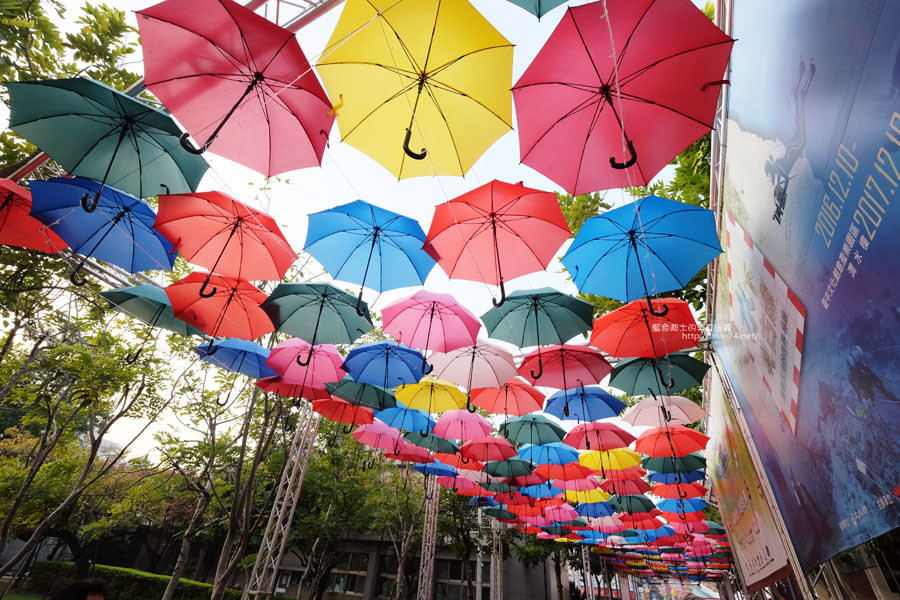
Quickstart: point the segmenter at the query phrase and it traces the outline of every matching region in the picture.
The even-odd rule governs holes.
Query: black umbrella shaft
[[[212,133],[204,143],[203,147],[207,146],[216,138],[223,127],[239,107],[244,100],[262,80],[258,73],[245,90],[241,96],[231,108],[222,120],[218,124]]]

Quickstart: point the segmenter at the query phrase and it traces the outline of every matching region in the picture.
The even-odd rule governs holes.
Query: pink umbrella
[[[650,485],[642,479],[623,479],[619,480],[613,479],[604,479],[600,484],[600,488],[610,494],[627,495],[634,495],[643,494],[651,490]]]
[[[590,422],[577,425],[564,437],[564,442],[578,449],[597,450],[609,450],[626,447],[637,438],[615,425],[607,422]]]
[[[310,400],[317,400],[330,398],[331,396],[327,389],[323,386],[303,385],[283,381],[280,376],[269,376],[271,377],[261,378],[256,381],[256,385],[262,390],[275,393],[282,396],[293,398],[302,398]]]
[[[512,443],[503,438],[491,437],[484,438],[469,441],[460,448],[460,454],[467,459],[474,459],[482,462],[494,460],[505,460],[516,455],[516,451]]]
[[[435,462],[434,457],[425,449],[416,445],[403,442],[401,442],[393,448],[385,451],[384,457],[404,462],[423,463],[428,463]]]
[[[500,477],[494,476],[482,471],[463,468],[458,468],[458,477],[462,477],[479,484],[486,483],[500,482],[504,480]]]
[[[484,490],[479,485],[463,477],[458,477],[440,476],[436,478],[436,482],[440,485],[449,489],[461,495],[467,495],[466,492],[478,490]]]
[[[704,419],[708,414],[704,409],[691,400],[682,396],[661,396],[645,398],[630,408],[626,413],[622,415],[622,419],[633,426],[664,427],[668,424],[680,424],[685,425]]]
[[[517,375],[516,367],[511,353],[485,341],[478,341],[474,344],[445,353],[434,352],[430,358],[432,366],[435,370],[435,376],[455,383],[470,391],[470,397],[466,407],[470,412],[475,412],[475,408],[471,406],[471,388],[498,387]]]
[[[709,525],[704,521],[689,523],[682,522],[676,519],[669,522],[668,525],[674,529],[676,533],[683,534],[694,533],[699,534],[706,533],[709,529]]]
[[[401,438],[401,432],[398,430],[379,421],[376,421],[370,424],[365,424],[360,426],[352,433],[353,437],[360,443],[376,448],[387,449],[392,450]]]
[[[565,390],[581,385],[597,384],[613,370],[598,350],[583,345],[553,345],[540,348],[529,353],[524,359],[518,370],[519,374],[536,386],[540,378],[540,385]]]
[[[535,526],[540,527],[548,527],[553,525],[554,521],[544,516],[527,516],[525,517],[521,517],[522,521]]]
[[[347,374],[340,368],[344,360],[333,344],[320,344],[313,346],[311,356],[309,343],[298,338],[291,338],[279,344],[272,349],[266,364],[278,373],[284,382],[308,386],[322,387],[325,383],[338,382]],[[310,354],[309,362],[305,365],[301,365],[300,360]]]
[[[471,413],[465,409],[447,411],[443,413],[434,426],[432,432],[437,435],[446,439],[471,440],[486,437],[493,429],[490,423],[477,413]]]
[[[420,290],[411,296],[392,303],[382,310],[383,331],[393,336],[400,341],[414,348],[447,352],[466,346],[475,344],[481,324],[475,315],[456,301],[451,295]],[[423,371],[426,375],[434,369],[423,360]]]
[[[592,518],[587,518],[586,521],[597,527],[598,531],[609,534],[623,532],[626,528],[626,527],[617,516],[604,516],[606,517]]]
[[[541,410],[546,396],[525,381],[519,378],[507,380],[503,385],[496,387],[477,388],[471,390],[471,402],[477,406],[493,414],[499,414],[521,416],[533,412]]]
[[[561,505],[550,507],[544,511],[544,515],[547,519],[551,519],[555,521],[568,521],[575,520],[581,516],[568,504],[561,504]]]
[[[566,491],[584,491],[594,489],[600,487],[600,482],[595,476],[592,476],[581,479],[561,480],[553,480],[553,485]]]

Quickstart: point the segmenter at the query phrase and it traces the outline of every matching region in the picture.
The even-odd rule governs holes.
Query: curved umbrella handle
[[[668,305],[662,303],[662,308],[659,312],[655,309],[650,298],[646,297],[648,307],[648,311],[653,315],[659,317],[663,317],[668,313],[669,309]]]
[[[434,368],[432,365],[428,364],[427,360],[423,355],[422,364],[421,366],[423,374],[427,375],[433,372]]]
[[[326,447],[333,448],[337,446],[337,434],[338,432],[336,428],[326,441]]]
[[[665,406],[660,406],[660,409],[662,413],[663,417],[666,422],[670,422],[672,418],[671,412],[666,409]]]
[[[101,186],[100,190],[98,190],[91,199],[91,194],[86,192],[81,199],[81,205],[84,211],[88,213],[94,212],[97,208],[102,191],[103,187]]]
[[[221,347],[221,345],[215,345],[213,340],[211,339],[207,347],[205,352],[206,356],[211,356],[215,354]]]
[[[500,290],[501,296],[499,300],[492,298],[492,303],[494,307],[500,307],[505,302],[507,298],[506,294],[504,281],[501,279],[499,283]]]
[[[209,298],[215,295],[218,291],[216,287],[212,287],[211,290],[207,289],[210,283],[210,278],[212,274],[211,271],[207,276],[198,292],[198,295],[203,298]]]
[[[308,366],[311,361],[314,351],[314,347],[310,344],[310,349],[305,361],[301,359],[300,353],[297,354],[295,358],[296,362],[299,366]]]
[[[619,162],[615,160],[615,157],[610,157],[610,166],[615,169],[627,169],[636,163],[637,159],[637,155],[634,149],[633,143],[629,140],[627,140],[627,147],[630,157],[624,162]]]
[[[666,389],[671,389],[675,387],[675,383],[674,378],[670,377],[667,379],[659,365],[655,360],[654,362],[654,366],[656,370],[662,384]]]
[[[461,454],[460,455],[460,462],[464,464],[468,464],[470,461],[471,460],[467,457]]]
[[[680,484],[676,484],[676,489],[681,499],[685,499],[689,496],[687,492],[683,493],[681,489]]]
[[[202,146],[198,148],[193,146],[189,140],[190,134],[186,132],[179,137],[180,143],[183,149],[191,154],[200,155],[206,151],[208,146],[208,142]]]
[[[563,412],[564,416],[569,417],[570,413],[568,401],[567,398],[564,405]]]
[[[87,284],[87,280],[83,277],[82,277],[80,273],[84,266],[87,259],[85,256],[75,268],[69,277],[70,282],[77,287],[82,287]]]
[[[132,355],[131,353],[126,354],[124,359],[126,364],[133,364],[137,361],[143,350],[143,345]]]
[[[532,378],[536,380],[540,378],[543,374],[544,370],[543,365],[542,358],[540,354],[538,354],[538,371],[536,375],[534,371],[535,370],[531,369],[531,374]]]
[[[342,428],[343,433],[351,433],[353,430],[353,424],[349,424]]]
[[[427,151],[424,147],[420,152],[416,152],[411,149],[409,145],[411,137],[412,132],[410,128],[407,128],[404,140],[403,149],[407,156],[415,160],[422,160],[427,156]]]
[[[470,396],[467,396],[466,409],[469,413],[476,413],[477,411],[477,407],[472,404],[471,403]]]

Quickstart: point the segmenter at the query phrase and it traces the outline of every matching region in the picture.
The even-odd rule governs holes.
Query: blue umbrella
[[[583,503],[579,503],[575,508],[576,512],[583,517],[596,518],[610,516],[614,514],[616,511],[605,502],[599,501],[601,502]]]
[[[389,341],[361,344],[349,352],[342,367],[356,382],[378,385],[384,388],[388,388],[406,384],[416,383],[424,376],[422,365],[424,358],[421,353],[404,345]]]
[[[84,256],[70,276],[73,285],[84,285],[85,281],[77,276],[89,256],[117,265],[133,273],[145,270],[170,270],[175,260],[175,253],[171,243],[153,229],[156,215],[146,202],[109,186],[101,188],[101,184],[90,179],[76,178],[54,178],[30,183],[32,194],[32,215],[53,230],[76,252]],[[81,201],[86,192],[94,196],[99,190],[100,194],[96,209],[90,213],[82,210]]]
[[[576,420],[584,422],[590,422],[606,418],[616,417],[626,406],[623,402],[598,386],[580,387],[557,391],[547,399],[544,409],[546,413],[553,415],[562,420]]]
[[[436,263],[422,248],[426,237],[420,225],[415,220],[375,206],[360,200],[308,215],[308,231],[304,250],[318,260],[335,279],[361,285],[356,310],[360,315],[363,289],[368,287],[380,292],[401,287],[422,285]]]
[[[257,343],[237,338],[226,338],[213,341],[210,345],[201,345],[194,348],[202,360],[231,371],[247,375],[254,378],[269,377],[279,375],[265,363],[270,351]],[[211,345],[214,349],[211,354],[209,351]]]
[[[548,464],[555,465],[560,465],[578,461],[578,451],[571,446],[562,442],[554,442],[545,444],[525,444],[517,451],[520,458],[536,465]]]
[[[661,510],[667,512],[675,513],[696,512],[705,509],[708,505],[704,499],[700,498],[690,498],[686,499],[664,499],[657,503],[657,507]]]
[[[533,498],[549,498],[556,497],[564,493],[562,489],[552,485],[542,484],[521,487],[518,491],[524,495]]]
[[[652,195],[591,218],[584,223],[561,261],[571,275],[576,286],[583,293],[598,294],[626,302],[685,287],[696,273],[722,252],[717,234],[714,213],[709,210]]]
[[[493,507],[500,506],[500,503],[495,500],[491,497],[487,496],[474,496],[468,502],[469,506],[480,507]]]
[[[436,462],[424,464],[416,464],[412,468],[426,475],[430,475],[452,477],[456,477],[458,473],[457,469],[452,466],[436,461]]]
[[[427,435],[431,430],[435,424],[434,420],[430,418],[426,412],[420,410],[403,407],[398,404],[398,406],[384,410],[375,412],[375,418],[390,426],[403,431],[412,432],[418,431],[423,435]]]
[[[648,472],[648,479],[650,482],[667,484],[680,483],[688,483],[705,480],[705,472],[701,469],[684,473],[668,473]]]

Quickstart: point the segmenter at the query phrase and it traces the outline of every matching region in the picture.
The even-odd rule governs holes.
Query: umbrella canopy
[[[351,434],[360,443],[376,448],[387,449],[393,449],[401,437],[401,432],[395,428],[389,426],[379,421],[374,421],[373,423],[360,426]]]
[[[393,448],[386,451],[383,455],[387,458],[393,459],[404,462],[421,463],[429,463],[434,462],[434,459],[427,450],[418,446],[402,442]]]
[[[541,410],[545,398],[543,394],[524,380],[517,378],[509,381],[498,387],[478,388],[471,390],[471,401],[474,405],[494,414],[514,415],[519,416]]]
[[[652,500],[642,494],[636,495],[613,495],[606,501],[610,506],[621,512],[634,513],[644,513],[653,511],[656,507]]]
[[[560,488],[552,485],[542,484],[544,483],[520,487],[519,493],[534,498],[555,498],[561,496],[564,491]]]
[[[437,421],[433,433],[447,439],[467,440],[481,438],[487,436],[493,429],[490,423],[480,415],[466,410],[451,410],[443,413]]]
[[[597,519],[614,515],[614,510],[608,503],[600,501],[602,502],[581,503],[576,507],[576,511],[580,516]]]
[[[441,462],[455,467],[459,469],[465,469],[471,471],[476,471],[483,469],[484,465],[477,460],[465,458],[458,454],[449,454],[437,452],[434,454],[435,458]]]
[[[430,356],[434,376],[450,381],[468,390],[475,388],[499,387],[517,375],[513,356],[505,350],[484,340],[477,340],[475,344],[456,349],[446,353],[436,352]]]
[[[312,344],[323,342],[338,344],[351,344],[374,327],[366,304],[361,302],[364,315],[357,314],[354,305],[355,297],[328,283],[280,283],[261,306],[279,331],[307,340]]]
[[[46,225],[30,215],[32,207],[31,191],[8,179],[0,178],[0,231],[0,244],[31,249],[46,253],[53,254],[67,247],[67,243]]]
[[[458,453],[459,449],[455,444],[439,436],[432,433],[423,434],[419,432],[410,432],[403,435],[404,440],[410,443],[426,449],[432,452],[438,452],[448,454]],[[456,475],[455,468],[453,475]]]
[[[455,477],[457,473],[457,470],[451,466],[443,464],[437,461],[436,462],[425,464],[418,464],[413,466],[414,469],[426,475],[433,475],[439,477]]]
[[[617,357],[639,357],[660,358],[672,352],[696,346],[702,336],[687,302],[672,297],[648,301],[634,301],[606,314],[595,320],[590,338],[591,345]]]
[[[667,424],[679,424],[686,425],[700,420],[708,416],[708,412],[691,400],[682,396],[660,396],[643,399],[633,406],[622,416],[623,420],[635,426],[663,427]]]
[[[647,457],[641,460],[642,466],[649,471],[661,473],[685,473],[706,468],[706,459],[698,454],[694,453],[690,453],[684,456],[674,457],[670,455],[657,457]]]
[[[352,425],[371,424],[374,420],[372,409],[359,406],[355,406],[343,400],[332,398],[327,399],[315,400],[312,403],[312,410],[333,421]]]
[[[650,393],[675,393],[701,384],[709,365],[685,354],[673,353],[660,359],[646,358],[627,358],[618,363],[611,373],[609,385],[632,395],[642,395]]]
[[[566,444],[559,442],[552,442],[547,444],[527,444],[523,446],[518,450],[518,454],[521,459],[526,460],[533,464],[540,465],[560,465],[573,462],[578,461],[578,451]]]
[[[651,487],[647,482],[642,479],[606,479],[600,482],[600,487],[611,494],[628,495],[644,494],[651,491]]]
[[[721,253],[714,213],[709,210],[652,195],[586,220],[561,261],[581,292],[601,295],[627,302],[647,296],[685,288],[697,272]]]
[[[518,369],[520,375],[535,384],[540,379],[541,385],[564,389],[569,389],[572,384],[590,385],[599,383],[613,369],[599,352],[586,346],[562,345],[554,345],[535,350],[526,355]]]
[[[647,475],[648,480],[652,483],[660,483],[671,484],[683,482],[684,483],[689,483],[703,481],[706,477],[705,471],[699,469],[694,471],[673,473],[660,473],[652,472]]]
[[[512,3],[530,12],[540,19],[544,15],[554,8],[563,4],[566,0],[508,0]]]
[[[664,512],[674,513],[683,512],[696,512],[701,511],[708,506],[707,502],[701,498],[691,498],[683,499],[679,498],[677,499],[665,499],[660,501],[657,505],[660,510]]]
[[[486,184],[436,207],[426,241],[425,249],[451,279],[461,279],[482,282],[500,286],[501,298],[493,303],[498,306],[506,300],[505,280],[544,270],[571,233],[555,193],[525,187],[521,182],[514,184],[494,180]],[[485,260],[488,255],[494,258],[489,267]]]
[[[528,462],[516,457],[495,461],[489,461],[485,463],[484,472],[492,475],[509,479],[530,474],[534,469],[533,465]]]
[[[556,464],[541,464],[535,470],[536,473],[547,479],[552,479],[556,481],[567,481],[580,479],[584,479],[593,475],[592,470],[574,461],[558,465]]]
[[[257,387],[263,390],[275,393],[279,395],[291,398],[304,398],[310,400],[326,399],[331,397],[327,389],[322,386],[313,386],[309,384],[300,384],[283,381],[280,376],[276,375],[259,379],[256,383]]]
[[[598,486],[593,489],[583,490],[569,490],[565,491],[565,499],[572,502],[586,502],[591,503],[596,502],[605,501],[611,496],[601,488]]]
[[[396,399],[389,391],[379,386],[371,384],[359,383],[348,377],[344,377],[339,382],[325,382],[325,387],[332,396],[342,399],[354,405],[367,407],[378,410],[382,410],[396,406]]]
[[[561,344],[580,334],[590,331],[593,314],[593,306],[585,301],[562,293],[552,288],[545,287],[529,290],[518,290],[510,293],[502,307],[494,307],[485,313],[482,318],[489,336],[523,347],[547,344]]]
[[[176,257],[170,243],[152,228],[155,214],[146,202],[109,186],[103,188],[98,182],[80,177],[68,178],[55,178],[31,182],[32,200],[32,216],[48,226],[76,252],[84,257],[71,276],[73,283],[84,284],[77,276],[87,257],[93,257],[116,265],[133,273],[145,270],[170,270]],[[99,198],[92,212],[82,210],[82,199],[87,195],[96,197],[99,193]]]
[[[516,456],[516,450],[510,442],[505,439],[487,436],[488,437],[471,440],[465,443],[460,449],[460,454],[466,459],[473,459],[482,462],[496,460],[504,460]]]
[[[567,432],[541,414],[530,414],[519,417],[512,417],[504,421],[499,428],[499,434],[514,443],[521,443],[542,444],[562,441]]]
[[[381,291],[422,284],[436,263],[422,248],[426,235],[416,220],[375,206],[361,200],[356,201],[309,215],[307,235],[304,250],[314,257],[336,279]],[[357,312],[361,314],[362,288],[358,295]]]
[[[137,12],[144,61],[145,85],[175,116],[201,146],[199,150],[190,148],[184,135],[181,144],[196,153],[207,149],[253,169],[268,177],[290,170],[319,165],[333,124],[332,106],[293,34],[232,0],[198,0],[187,3],[177,0],[168,0]]]
[[[733,42],[688,0],[609,0],[570,8],[513,89],[518,122],[521,160],[556,182],[573,195],[617,187],[645,185],[685,147],[711,129],[723,74]]]
[[[641,465],[641,459],[640,455],[626,448],[618,448],[609,450],[595,450],[583,453],[578,458],[579,462],[584,465],[597,471],[605,472],[607,470],[620,470]]]
[[[168,238],[188,261],[221,275],[247,280],[280,280],[297,257],[277,225],[270,216],[254,209],[221,192],[203,192],[192,194],[164,194],[159,197],[159,209],[154,228]]]
[[[399,406],[374,413],[376,418],[386,424],[397,429],[407,432],[419,432],[423,435],[430,433],[435,423],[424,411]]]
[[[248,340],[257,338],[274,331],[274,327],[259,305],[266,299],[265,293],[246,281],[198,272],[194,272],[168,286],[165,291],[172,305],[175,316],[197,327],[211,336],[222,336],[237,337]],[[212,285],[216,292],[210,296],[203,296],[200,292],[206,285]]]
[[[690,483],[658,484],[653,486],[652,491],[653,494],[662,498],[693,498],[705,496],[708,492],[707,488],[696,482]]]
[[[163,328],[184,335],[204,335],[201,330],[175,317],[171,304],[168,297],[163,289],[154,285],[141,285],[130,287],[124,287],[101,291],[100,295],[104,297],[114,309],[137,319],[151,326]]]
[[[421,353],[405,346],[389,341],[362,344],[352,349],[345,359],[342,367],[356,382],[378,385],[384,388],[388,388],[417,382],[424,376],[421,365],[423,361],[423,357]]]
[[[708,441],[709,437],[696,430],[688,428],[682,425],[671,425],[667,427],[650,429],[639,436],[635,444],[636,451],[652,457],[662,457],[671,456],[682,457],[693,452],[704,450]]]
[[[276,376],[276,372],[264,363],[269,355],[269,350],[254,342],[236,338],[229,338],[214,341],[209,345],[198,346],[194,348],[202,360],[233,372],[244,374],[255,378]]]
[[[306,386],[325,387],[327,383],[333,383],[341,381],[344,375],[342,368],[343,358],[332,344],[322,344],[311,346],[307,341],[296,338],[290,338],[274,346],[266,363],[275,370],[284,381]],[[305,364],[302,363],[303,357],[309,357]]]
[[[42,149],[70,174],[101,181],[96,192],[90,195],[96,197],[106,184],[141,198],[155,195],[166,190],[179,193],[194,191],[209,165],[202,158],[185,151],[178,142],[181,131],[169,115],[143,102],[96,81],[84,78],[54,80],[7,82],[10,96],[10,128]],[[86,199],[84,208],[91,208],[91,203]]]
[[[437,413],[456,410],[464,406],[466,402],[466,397],[454,384],[431,377],[425,377],[416,383],[405,384],[398,387],[395,393],[397,400],[408,407],[426,411],[430,413]]]
[[[597,450],[609,450],[626,447],[636,440],[634,436],[614,424],[606,422],[590,422],[577,425],[565,436],[565,442],[578,449]]]
[[[337,118],[342,140],[362,150],[399,178],[427,175],[464,175],[481,154],[499,137],[512,128],[510,95],[513,46],[465,0],[348,0],[317,68],[331,97],[343,99]]]
[[[581,386],[567,390],[561,390],[551,395],[547,400],[544,411],[562,420],[576,420],[586,422],[607,418],[616,417],[625,407],[624,403],[598,386],[585,387]]]

